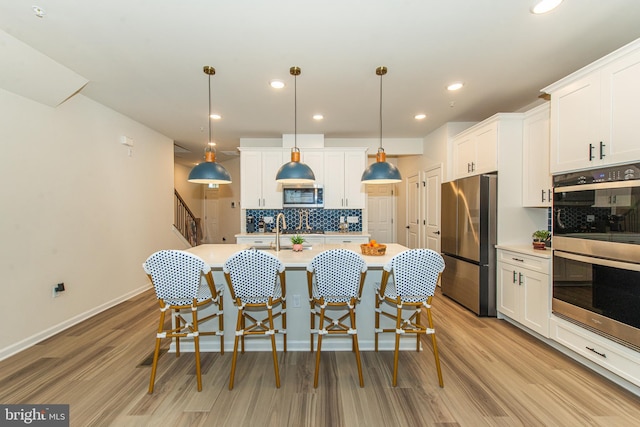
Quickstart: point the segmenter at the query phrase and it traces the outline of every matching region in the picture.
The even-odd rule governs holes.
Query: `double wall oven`
[[[565,174],[554,176],[553,233],[553,292],[552,309],[554,314],[587,327],[594,331],[640,351],[640,163]]]

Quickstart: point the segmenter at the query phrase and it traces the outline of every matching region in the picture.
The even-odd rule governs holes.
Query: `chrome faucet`
[[[275,250],[276,252],[280,251],[280,235],[282,230],[280,229],[279,222],[280,222],[280,218],[282,218],[282,225],[283,229],[286,229],[286,223],[284,213],[280,213],[276,216],[275,223],[276,230],[275,245]]]

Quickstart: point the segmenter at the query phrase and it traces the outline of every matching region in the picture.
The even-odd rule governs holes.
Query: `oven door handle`
[[[554,193],[559,193],[580,191],[589,190],[608,189],[631,188],[636,187],[640,187],[640,180],[628,180],[624,181],[614,181],[602,182],[587,184],[564,186],[558,186],[554,187]]]
[[[554,256],[555,256],[572,260],[589,264],[592,264],[621,269],[637,271],[640,272],[640,264],[636,264],[600,258],[581,255],[562,251],[554,250]]]

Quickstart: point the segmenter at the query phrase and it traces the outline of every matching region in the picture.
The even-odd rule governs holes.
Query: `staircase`
[[[176,190],[174,188],[174,226],[190,244],[192,247],[201,244],[202,238],[202,234],[201,219],[195,217],[193,213]]]

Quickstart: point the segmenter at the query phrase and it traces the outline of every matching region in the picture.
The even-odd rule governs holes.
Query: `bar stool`
[[[224,354],[223,295],[223,287],[216,287],[210,268],[202,259],[190,253],[177,250],[161,250],[153,254],[143,263],[143,267],[154,287],[160,307],[160,318],[158,327],[149,388],[149,393],[153,393],[160,347],[162,339],[175,339],[176,358],[180,356],[180,338],[193,338],[195,352],[197,385],[199,392],[202,388],[199,342],[199,336],[220,336],[220,352]],[[200,325],[206,321],[218,318],[218,330],[204,332],[200,330]],[[198,316],[198,310],[209,305],[217,306],[216,312],[201,319]],[[164,330],[166,311],[174,314],[175,327]],[[186,319],[182,310],[190,310],[190,319]],[[207,283],[201,280],[203,275]]]
[[[310,342],[312,353],[314,346],[314,334],[318,334],[318,342],[314,378],[314,388],[317,388],[318,381],[322,340],[324,335],[352,335],[352,349],[355,353],[359,378],[360,387],[364,387],[356,326],[356,315],[355,308],[361,297],[367,267],[365,262],[360,255],[352,251],[344,249],[335,249],[322,252],[313,258],[307,267],[307,277],[310,305]],[[337,318],[332,318],[327,315],[327,309],[340,311]],[[318,330],[315,323],[318,317]],[[348,318],[349,324],[345,324]]]
[[[435,251],[428,249],[411,249],[403,252],[393,257],[383,268],[381,284],[376,290],[375,311],[375,351],[378,352],[378,337],[380,333],[395,332],[395,346],[393,380],[393,386],[397,386],[397,377],[400,337],[407,334],[416,334],[416,351],[420,351],[420,334],[426,334],[431,335],[432,344],[440,387],[444,386],[442,376],[436,339],[431,312],[431,303],[439,278],[445,267],[443,258]],[[395,320],[395,328],[380,328],[380,315]],[[426,326],[421,323],[421,309],[426,308],[427,320]],[[411,310],[407,317],[403,319],[403,310]],[[393,310],[385,312],[384,307],[395,306]]]
[[[242,250],[231,256],[223,265],[223,271],[231,296],[238,311],[229,389],[233,390],[239,340],[241,339],[241,353],[245,352],[245,337],[261,335],[270,337],[276,382],[276,387],[280,388],[280,381],[276,348],[275,333],[283,334],[284,351],[287,352],[286,323],[286,296],[285,267],[276,257],[265,252],[254,250]],[[266,318],[258,319],[251,314],[266,311]],[[281,329],[276,329],[274,323],[275,318],[281,318]]]

